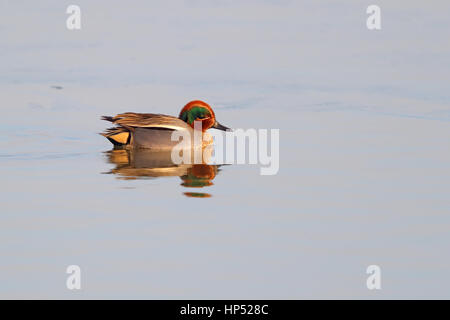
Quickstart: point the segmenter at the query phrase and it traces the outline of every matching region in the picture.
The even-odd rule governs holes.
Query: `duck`
[[[183,130],[189,132],[193,137],[194,129],[194,122],[200,122],[203,136],[208,129],[213,128],[224,131],[230,131],[231,129],[219,123],[216,119],[213,109],[206,102],[199,100],[194,100],[187,103],[180,112],[178,117],[163,114],[143,113],[127,112],[119,114],[115,116],[104,116],[100,119],[113,123],[115,126],[107,129],[100,134],[106,138],[113,144],[115,148],[136,149],[150,149],[154,151],[170,151],[178,142],[171,139],[173,131],[178,130]],[[212,138],[208,139],[203,139],[203,141],[212,141]]]

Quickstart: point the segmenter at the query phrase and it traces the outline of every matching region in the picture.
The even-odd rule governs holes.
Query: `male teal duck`
[[[206,103],[199,100],[194,100],[185,105],[181,111],[178,118],[173,116],[158,114],[128,112],[117,115],[113,117],[103,115],[102,119],[111,122],[117,126],[105,130],[101,135],[105,136],[115,147],[127,148],[142,148],[156,150],[171,150],[179,141],[171,141],[171,136],[174,130],[187,130],[193,137],[194,129],[194,121],[200,121],[203,134],[208,128],[213,128],[226,131],[230,129],[218,123],[212,108]]]

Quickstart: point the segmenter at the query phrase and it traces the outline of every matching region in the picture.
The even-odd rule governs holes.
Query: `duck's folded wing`
[[[156,128],[174,130],[184,130],[191,127],[183,121],[175,117],[170,116],[166,115],[157,114],[139,113],[128,112],[126,113],[119,114],[114,117],[103,117],[103,119],[111,122],[117,125],[130,128]]]

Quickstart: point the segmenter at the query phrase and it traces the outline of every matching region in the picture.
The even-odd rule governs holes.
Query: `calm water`
[[[382,9],[382,31],[369,31],[365,26],[365,5],[347,1],[255,2],[237,5],[225,1],[212,5],[205,1],[179,2],[140,2],[134,6],[108,1],[76,1],[82,10],[82,31],[68,31],[65,27],[65,6],[58,1],[26,2],[2,1],[0,25],[0,95],[1,99],[0,138],[1,211],[0,218],[0,298],[439,298],[450,298],[448,272],[450,265],[450,84],[449,2],[378,1]],[[212,104],[219,122],[234,128],[280,128],[280,170],[276,176],[260,176],[258,165],[195,166],[178,168],[161,166],[152,157],[131,155],[125,151],[112,151],[111,143],[97,134],[109,125],[99,117],[126,111],[176,114],[187,101],[198,98]],[[382,291],[369,291],[366,287],[366,268],[373,263],[382,269]],[[82,272],[82,291],[66,289],[67,265],[80,265]]]

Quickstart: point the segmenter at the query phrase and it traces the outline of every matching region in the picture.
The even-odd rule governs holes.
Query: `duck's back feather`
[[[191,127],[187,123],[175,117],[161,114],[139,113],[128,112],[126,113],[119,114],[114,117],[103,117],[103,119],[111,122],[117,125],[127,127],[135,128],[144,127],[163,128],[175,130],[181,130],[186,129]]]

